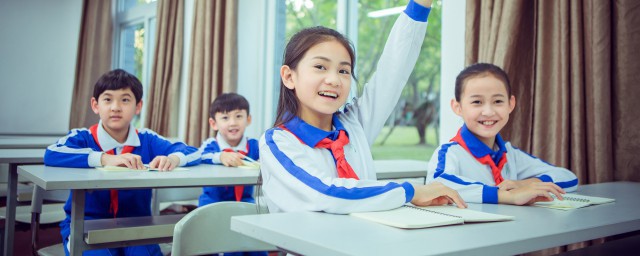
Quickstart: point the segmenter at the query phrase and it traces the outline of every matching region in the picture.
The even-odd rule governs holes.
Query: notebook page
[[[365,219],[390,226],[407,229],[423,228],[448,225],[457,224],[462,224],[464,219],[422,210],[409,206],[404,206],[398,208],[386,211],[370,212],[352,213],[349,215],[356,217]]]
[[[106,171],[133,171],[131,172],[140,171],[159,171],[159,169],[145,169],[141,170],[131,169],[127,167],[117,166],[104,166],[100,167],[96,167],[97,170]],[[177,167],[172,170],[173,171],[185,171],[189,169],[181,167]]]
[[[485,222],[502,221],[513,220],[514,216],[503,215],[490,213],[468,209],[461,209],[454,206],[429,206],[425,207],[409,206],[421,209],[425,209],[438,212],[445,214],[458,216],[465,220],[463,222]]]
[[[548,202],[537,202],[533,205],[536,206],[556,209],[565,210],[570,210],[585,207],[591,205],[607,203],[616,201],[615,199],[599,197],[587,196],[575,194],[567,194],[563,196],[564,200],[559,200],[552,195],[554,197],[554,201]]]

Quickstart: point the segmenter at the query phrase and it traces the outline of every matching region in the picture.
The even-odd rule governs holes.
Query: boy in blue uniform
[[[478,63],[465,68],[457,77],[455,88],[455,99],[451,99],[451,107],[456,114],[462,117],[465,123],[451,142],[440,146],[434,153],[429,164],[428,182],[438,181],[458,191],[465,202],[482,203],[499,203],[520,205],[552,200],[551,193],[562,200],[562,194],[577,190],[578,180],[574,173],[564,168],[554,166],[528,154],[518,149],[502,139],[498,132],[507,124],[511,112],[515,106],[515,98],[512,94],[508,77],[502,69],[492,64]]]
[[[199,150],[202,154],[202,163],[215,164],[222,164],[226,166],[235,167],[243,165],[243,159],[247,157],[255,160],[259,160],[259,152],[258,141],[244,136],[244,132],[246,128],[251,122],[251,117],[249,113],[249,102],[242,96],[235,93],[225,93],[218,96],[212,103],[210,107],[210,115],[209,122],[210,126],[216,133],[215,138],[210,138],[203,142]],[[201,206],[221,201],[234,201],[255,202],[253,196],[253,186],[234,186],[232,187],[203,187],[203,193],[199,199],[199,206]]]
[[[162,171],[170,171],[178,166],[189,166],[198,164],[201,158],[196,149],[183,143],[172,143],[149,129],[136,130],[131,123],[134,116],[140,113],[142,105],[142,85],[136,77],[118,68],[101,76],[95,85],[91,105],[93,111],[101,117],[99,123],[89,128],[74,129],[66,136],[47,148],[44,158],[45,165],[51,166],[84,168],[104,166],[125,166],[132,169],[145,169],[144,164],[148,164],[149,168],[156,168]],[[128,190],[94,191],[86,193],[85,219],[98,219],[146,216],[151,216],[151,189],[146,189]],[[94,250],[87,251],[82,255],[162,255],[158,244]],[[66,255],[69,255],[69,250],[71,194],[64,207],[67,217],[60,225]]]

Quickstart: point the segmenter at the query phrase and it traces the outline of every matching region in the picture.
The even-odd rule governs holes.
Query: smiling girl
[[[260,141],[260,152],[262,163],[263,190],[270,212],[307,211],[321,211],[333,213],[344,213],[385,210],[395,208],[409,202],[422,206],[455,203],[460,207],[466,207],[457,192],[439,183],[415,186],[407,182],[401,183],[377,181],[370,148],[396,104],[416,62],[426,31],[427,21],[431,0],[416,0],[409,3],[392,28],[387,43],[378,63],[376,73],[365,87],[363,95],[344,107],[344,111],[339,111],[349,96],[355,63],[355,55],[351,44],[342,34],[324,27],[315,27],[302,30],[292,37],[286,47],[283,65],[280,70],[281,80],[280,94],[276,121],[273,128],[266,131]]]

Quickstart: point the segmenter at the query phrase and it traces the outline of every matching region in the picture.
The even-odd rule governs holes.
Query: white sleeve
[[[532,178],[538,178],[544,182],[552,182],[562,188],[567,192],[572,192],[577,190],[578,182],[577,176],[572,172],[565,168],[554,166],[540,159],[526,153],[516,148],[514,148],[515,161],[518,168],[517,173],[517,179],[522,180]]]
[[[410,183],[385,182],[373,180],[361,180],[341,178],[336,177],[335,165],[332,158],[323,158],[320,149],[313,149],[303,144],[294,136],[288,132],[280,129],[270,129],[263,136],[260,141],[261,172],[263,180],[263,191],[270,211],[274,212],[305,211],[320,211],[343,214],[352,212],[385,210],[395,208],[404,204],[413,197],[414,190]]]
[[[419,56],[421,47],[425,38],[427,23],[413,20],[403,12],[396,21],[390,33],[381,56],[377,64],[375,73],[365,86],[362,96],[357,99],[352,105],[348,105],[345,114],[351,115],[355,115],[362,125],[370,146],[373,144],[377,136],[399,100],[401,93],[413,70],[416,62]]]
[[[498,188],[495,186],[491,186],[473,179],[460,175],[460,165],[459,160],[453,151],[448,149],[454,144],[450,143],[448,144],[444,144],[437,148],[432,157],[428,165],[428,172],[427,183],[435,181],[439,182],[457,191],[465,202],[476,203],[498,203]]]

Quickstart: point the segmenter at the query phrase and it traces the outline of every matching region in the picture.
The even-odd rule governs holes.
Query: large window
[[[156,0],[119,0],[116,7],[115,28],[114,38],[115,42],[114,47],[114,68],[121,68],[134,75],[140,80],[143,86],[143,102],[146,102],[149,90],[149,74],[150,66],[153,56],[156,19]],[[136,116],[133,121],[134,125],[140,129],[146,116],[146,108],[144,103],[140,116]]]
[[[428,160],[438,144],[438,119],[440,82],[440,63],[441,1],[434,0],[432,11],[429,18],[429,28],[418,60],[413,72],[393,113],[377,139],[372,149],[374,159],[409,159]],[[407,1],[389,0],[360,0],[357,5],[340,5],[340,1],[296,0],[286,0],[286,32],[287,38],[302,28],[310,26],[320,25],[336,29],[336,24],[348,24],[357,18],[357,33],[347,33],[355,44],[357,53],[356,76],[359,81],[356,92],[360,94],[364,85],[372,76],[390,30],[398,16],[402,12]],[[340,10],[340,8],[357,8],[357,15],[348,15],[352,10]]]

